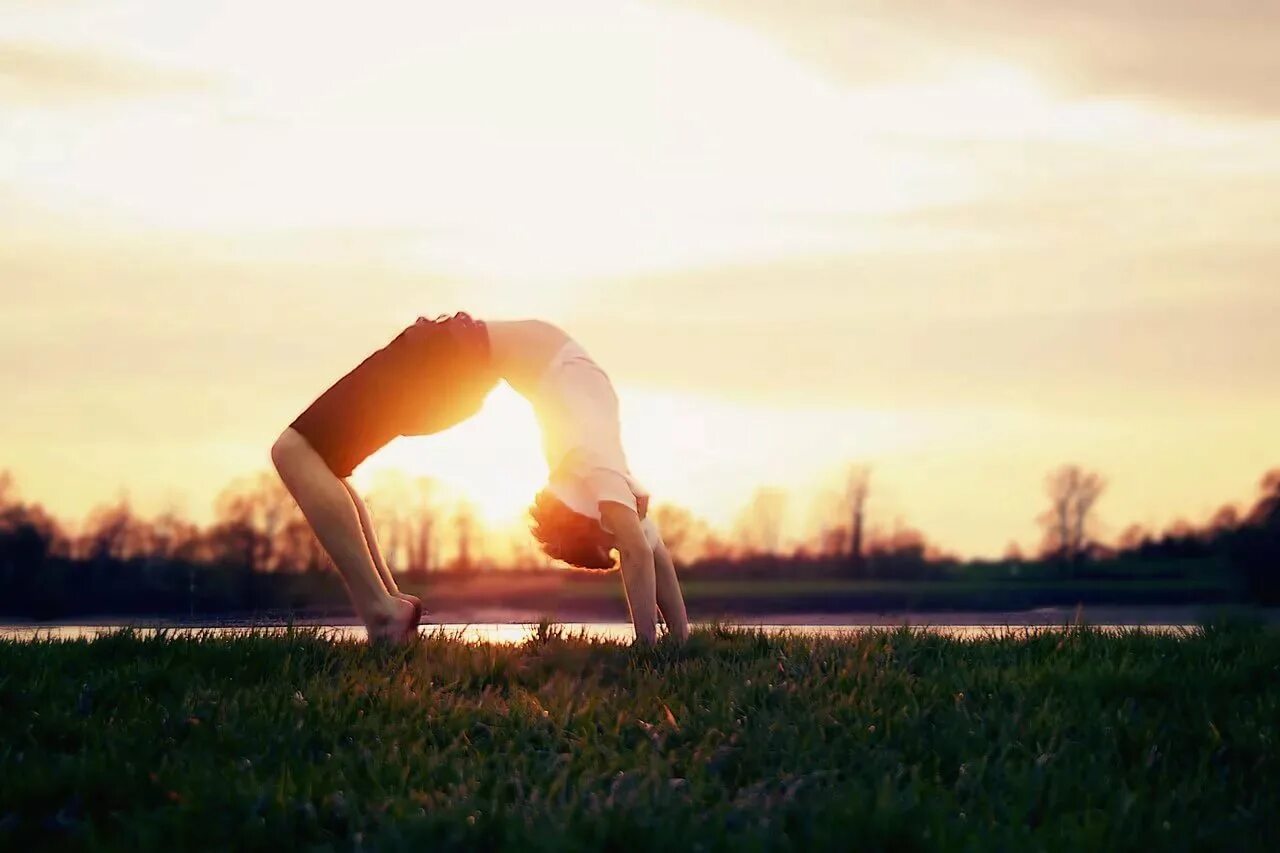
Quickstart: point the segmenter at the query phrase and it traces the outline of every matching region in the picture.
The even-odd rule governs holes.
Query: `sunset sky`
[[[723,2],[210,2],[0,3],[0,467],[12,470],[22,494],[70,520],[125,492],[144,513],[174,506],[205,520],[222,485],[264,467],[278,432],[327,385],[417,316],[464,310],[486,318],[544,317],[565,327],[607,368],[620,390],[631,467],[655,494],[728,527],[759,485],[792,492],[791,536],[817,522],[809,501],[835,487],[837,470],[853,460],[873,466],[871,515],[882,524],[900,518],[959,555],[999,555],[1011,539],[1032,548],[1048,469],[1072,461],[1105,473],[1104,530],[1206,518],[1222,502],[1247,500],[1280,456],[1280,4],[1191,0]],[[477,419],[440,438],[396,442],[356,474],[366,485],[380,467],[427,474],[476,503],[490,525],[513,524],[545,475],[532,415],[504,388]]]

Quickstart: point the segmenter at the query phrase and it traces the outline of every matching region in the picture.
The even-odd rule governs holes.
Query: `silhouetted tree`
[[[307,573],[322,571],[330,565],[327,556],[311,528],[300,514],[296,517],[291,517],[280,531],[275,548],[278,569]]]
[[[847,556],[847,548],[850,538],[848,527],[839,525],[823,527],[818,533],[817,541],[814,543],[817,554],[826,557],[836,557]]]
[[[848,468],[846,476],[845,493],[846,509],[850,520],[848,557],[851,569],[857,572],[862,568],[864,553],[863,547],[866,517],[866,505],[870,488],[870,468],[862,465],[853,465]]]
[[[1046,480],[1046,488],[1052,506],[1038,518],[1045,532],[1042,551],[1045,556],[1061,560],[1069,564],[1076,564],[1087,555],[1094,531],[1096,504],[1104,491],[1106,483],[1102,476],[1073,465],[1066,465],[1052,472]]]
[[[892,530],[885,532],[874,530],[869,532],[865,558],[868,574],[878,577],[889,577],[897,579],[920,579],[936,573],[930,565],[930,546],[922,532],[904,523],[902,519],[896,519]]]
[[[787,496],[782,490],[770,487],[761,487],[754,492],[749,503],[740,514],[736,527],[738,540],[745,554],[778,554],[781,542],[781,533],[787,508]]]
[[[1280,468],[1269,472],[1265,475],[1260,485],[1260,495],[1257,501],[1246,516],[1246,523],[1251,526],[1260,527],[1274,527],[1280,520]]]
[[[14,599],[26,599],[37,587],[56,540],[61,536],[57,522],[38,505],[27,505],[19,501],[12,475],[6,471],[0,473],[0,589]]]
[[[147,556],[159,560],[194,562],[200,558],[201,532],[197,525],[180,516],[175,510],[169,509],[157,516],[148,526],[148,543],[146,547]]]
[[[467,501],[460,501],[456,507],[453,522],[457,540],[454,562],[454,569],[461,571],[470,571],[473,567],[472,558],[473,540],[476,530],[476,516],[474,508]]]
[[[687,509],[671,504],[661,504],[650,509],[650,514],[661,532],[663,540],[677,565],[686,565],[706,555],[707,542],[713,535],[710,527],[706,521]]]
[[[1117,547],[1122,551],[1136,551],[1149,541],[1151,535],[1143,525],[1134,523],[1126,527],[1117,540]]]
[[[710,531],[703,543],[702,558],[708,560],[728,560],[733,556],[734,550],[732,542],[724,536]]]
[[[1264,603],[1273,604],[1280,603],[1280,468],[1268,473],[1263,479],[1258,500],[1245,517],[1244,521],[1229,539],[1229,553],[1233,564],[1241,575],[1251,596]]]
[[[100,565],[112,560],[123,561],[142,556],[145,552],[149,536],[144,522],[135,515],[128,499],[123,497],[114,504],[100,506],[91,511],[81,536],[80,552],[89,560]]]
[[[280,561],[285,546],[284,533],[290,523],[301,519],[300,511],[279,478],[267,472],[261,472],[251,477],[238,479],[221,492],[215,502],[217,518],[228,540],[238,540],[251,571],[272,571],[291,568]]]
[[[1221,507],[1210,519],[1208,532],[1211,537],[1220,536],[1235,531],[1240,525],[1242,521],[1240,513],[1237,507],[1229,504]]]
[[[388,564],[392,569],[419,579],[432,567],[436,521],[439,510],[435,502],[436,485],[429,477],[408,478],[399,471],[385,470],[379,472],[367,497],[367,502],[378,540]]]

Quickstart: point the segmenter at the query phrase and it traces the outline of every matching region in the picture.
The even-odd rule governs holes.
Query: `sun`
[[[677,503],[723,529],[732,525],[735,516],[761,484],[802,492],[826,481],[842,461],[871,459],[972,433],[972,426],[953,414],[850,409],[812,411],[620,385],[619,392],[624,443],[631,470],[652,494],[654,504]],[[355,486],[363,491],[374,490],[387,473],[408,479],[429,478],[431,502],[446,511],[463,503],[473,507],[485,529],[493,533],[510,532],[524,526],[527,509],[548,475],[537,422],[530,404],[503,382],[491,393],[478,415],[443,433],[427,437],[398,439],[370,458],[354,475]]]
[[[548,476],[537,424],[529,404],[503,382],[489,396],[479,414],[444,433],[425,437],[397,439],[367,460],[352,476],[357,488],[369,489],[382,471],[392,471],[411,478],[426,477],[433,481],[439,504],[466,502],[474,507],[484,525],[492,529],[505,528],[520,523],[529,504]]]

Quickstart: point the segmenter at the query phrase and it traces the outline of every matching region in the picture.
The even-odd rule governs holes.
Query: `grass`
[[[115,634],[92,641],[0,642],[0,849],[335,849],[708,850],[1273,849],[1280,840],[1280,747],[1280,634],[1261,628],[1226,625],[1175,637],[1133,633],[1109,636],[1085,629],[966,642],[901,630],[833,639],[705,629],[682,648],[638,649],[559,636],[553,628],[523,646],[470,645],[438,635],[405,650],[374,649],[308,632],[228,638]]]

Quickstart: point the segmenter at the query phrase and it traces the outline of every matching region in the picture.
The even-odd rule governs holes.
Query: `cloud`
[[[755,28],[780,42],[794,56],[819,67],[851,86],[866,82],[868,55],[883,72],[885,52],[898,53],[898,77],[911,77],[943,57],[998,60],[1032,68],[1059,89],[1073,95],[1154,99],[1193,111],[1270,116],[1280,113],[1280,55],[1274,35],[1280,30],[1280,4],[1247,0],[1207,3],[1202,0],[1081,0],[1069,4],[1052,0],[981,0],[965,3],[930,0],[798,0],[784,4],[746,4],[722,0],[703,0],[701,8]]]
[[[1280,318],[1280,298],[1271,286],[1280,258],[1275,250],[1200,245],[1070,251],[1069,247],[882,252],[673,273],[601,288],[603,303],[574,322],[589,349],[631,382],[789,404],[889,407],[945,405],[1013,405],[1064,414],[1084,408],[1106,411],[1180,410],[1216,401],[1230,409],[1273,398],[1280,390],[1280,342],[1269,330]],[[642,307],[618,316],[610,305],[635,305],[643,294]]]
[[[212,83],[208,78],[191,72],[156,67],[118,56],[92,51],[70,49],[37,43],[0,41],[0,100],[40,106],[139,98],[208,89]]]

